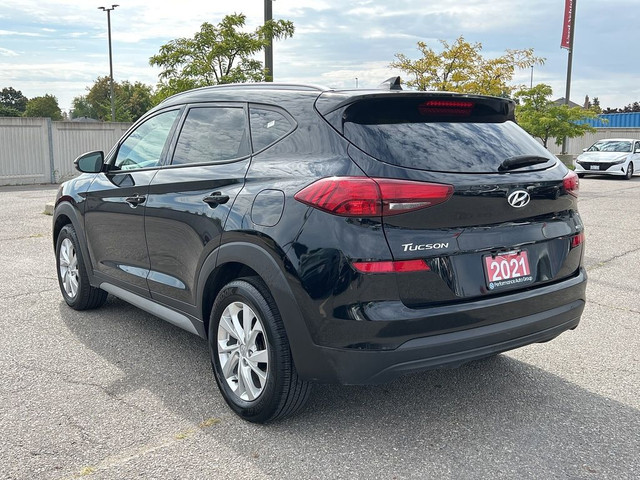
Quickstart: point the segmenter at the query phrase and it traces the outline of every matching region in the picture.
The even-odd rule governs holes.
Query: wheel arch
[[[208,337],[209,321],[210,314],[215,299],[222,288],[228,283],[237,278],[255,276],[260,276],[257,272],[248,266],[238,262],[231,261],[217,266],[209,275],[206,280],[202,291],[201,308],[200,306],[205,331]]]
[[[245,276],[259,276],[267,286],[275,302],[283,322],[296,368],[302,378],[314,378],[319,359],[315,356],[320,354],[320,350],[315,346],[307,329],[302,313],[284,273],[284,264],[278,260],[263,246],[248,242],[234,242],[223,245],[207,258],[203,265],[199,277],[198,304],[201,309],[205,329],[208,333],[209,317],[214,300],[221,288],[230,281]]]
[[[72,220],[65,214],[61,213],[54,219],[53,230],[53,245],[55,250],[59,234],[63,227],[69,224],[73,224]],[[73,227],[77,230],[77,228]]]
[[[96,286],[93,279],[93,266],[89,253],[87,244],[81,215],[73,205],[67,202],[61,202],[55,207],[53,222],[53,246],[55,251],[60,231],[67,225],[71,224],[75,230],[80,246],[82,255],[86,266],[89,279],[92,286]]]

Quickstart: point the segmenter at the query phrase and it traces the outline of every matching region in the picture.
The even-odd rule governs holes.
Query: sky
[[[397,52],[414,59],[419,57],[416,42],[423,41],[435,50],[439,48],[438,38],[452,42],[462,34],[468,42],[481,42],[485,57],[499,56],[507,49],[533,48],[536,55],[547,58],[545,64],[534,68],[532,82],[551,84],[555,97],[564,97],[568,51],[560,48],[564,7],[564,0],[282,0],[273,0],[273,18],[293,21],[296,31],[292,38],[274,42],[274,77],[276,81],[317,84],[340,88],[361,87],[374,87],[389,77],[403,73],[388,67]],[[55,95],[62,109],[68,112],[74,97],[85,94],[97,77],[109,75],[106,13],[97,8],[112,4],[91,0],[5,0],[0,6],[0,88],[11,86],[30,98],[47,94]],[[640,0],[581,0],[577,2],[571,100],[582,105],[586,95],[599,98],[602,107],[622,107],[640,99]],[[149,65],[149,59],[162,45],[175,38],[193,36],[203,22],[218,23],[226,14],[243,13],[247,16],[247,28],[252,30],[264,21],[264,0],[191,0],[167,1],[119,0],[120,4],[111,14],[114,80],[157,84],[159,70]],[[529,85],[531,74],[529,70],[517,72],[514,83]]]

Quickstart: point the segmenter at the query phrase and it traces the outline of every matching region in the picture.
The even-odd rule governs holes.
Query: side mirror
[[[584,148],[583,147],[582,152],[587,152],[588,150],[588,148]]]
[[[98,173],[102,171],[104,166],[104,153],[101,151],[95,151],[86,153],[78,157],[74,162],[75,168],[81,172],[86,173]]]

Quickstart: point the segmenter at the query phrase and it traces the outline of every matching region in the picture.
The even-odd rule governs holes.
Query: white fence
[[[129,127],[131,123],[67,122],[53,122],[47,118],[22,118],[0,117],[0,185],[14,185],[44,183],[58,183],[78,174],[73,165],[73,160],[82,153],[93,150],[108,151]]]

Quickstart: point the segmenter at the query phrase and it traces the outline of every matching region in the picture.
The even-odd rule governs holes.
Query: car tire
[[[634,167],[633,162],[630,162],[628,166],[627,171],[624,178],[629,181],[632,177],[634,172]]]
[[[72,225],[68,224],[61,229],[56,242],[56,262],[58,281],[64,299],[71,308],[78,310],[94,309],[103,305],[107,299],[108,293],[100,289],[90,286],[87,270],[75,229]]]
[[[285,329],[275,302],[264,282],[258,277],[236,279],[224,286],[219,293],[212,308],[209,326],[209,341],[212,365],[217,384],[225,400],[234,412],[245,420],[256,423],[265,423],[294,414],[303,406],[309,396],[310,384],[300,379],[297,375]]]

